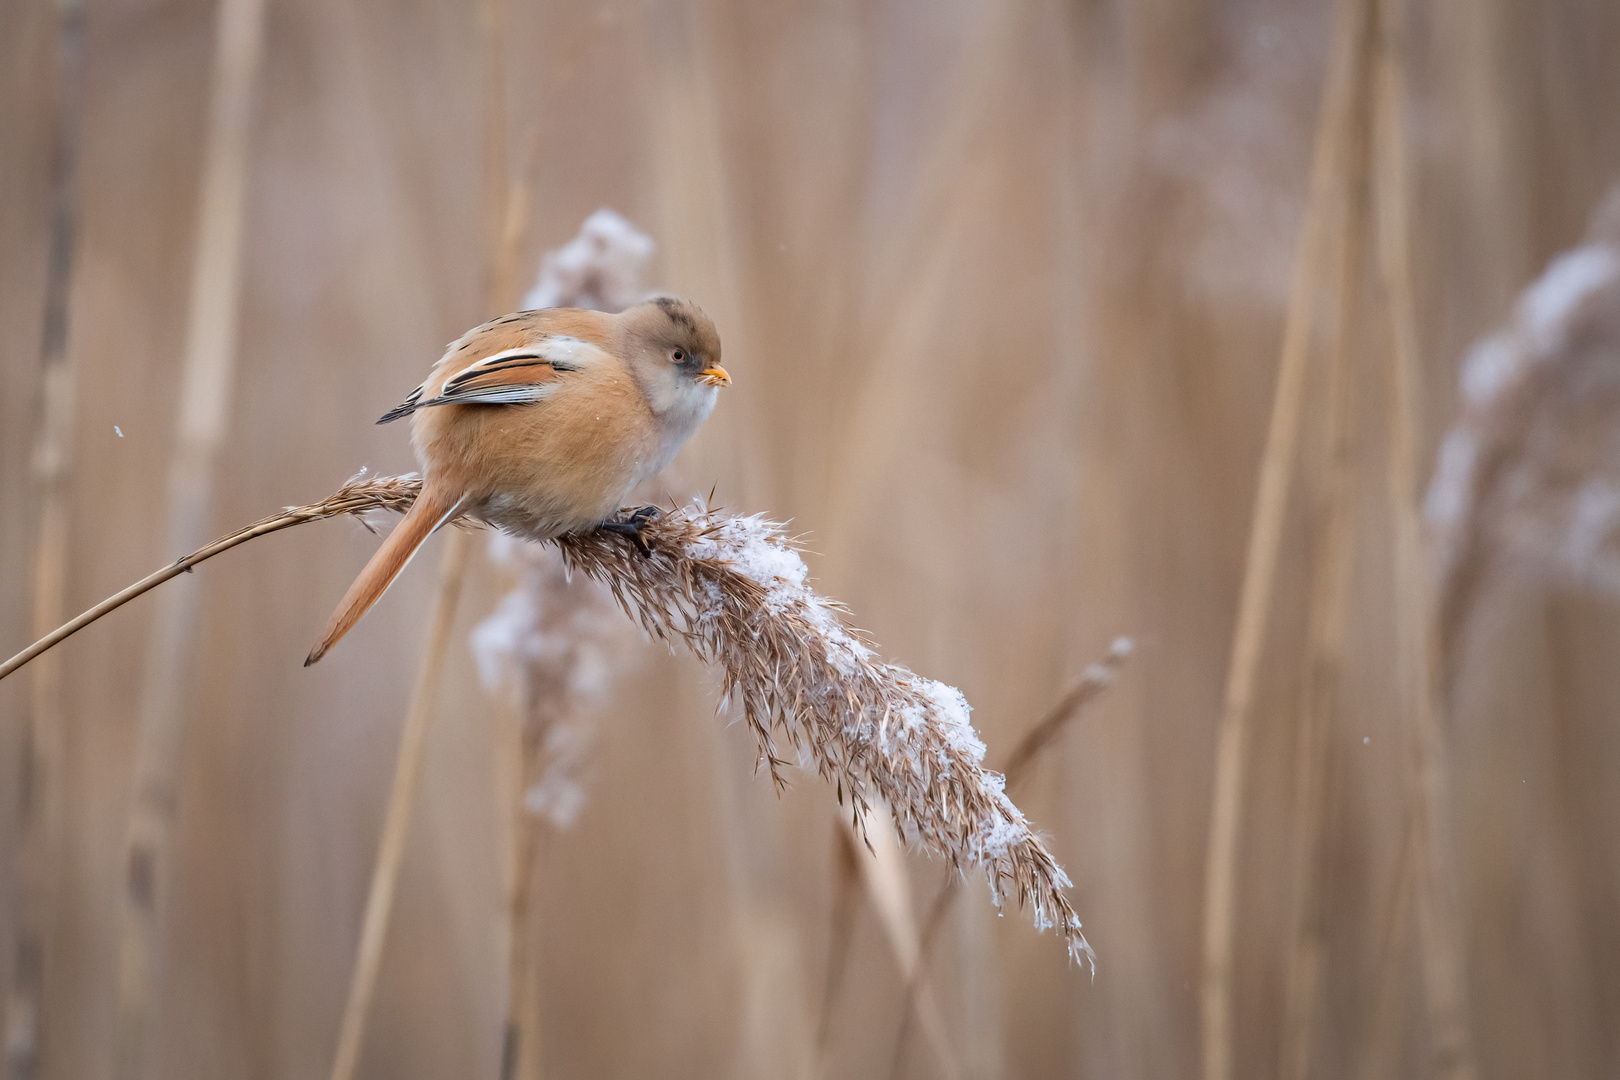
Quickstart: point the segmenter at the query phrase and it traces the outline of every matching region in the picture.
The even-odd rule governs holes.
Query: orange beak
[[[699,381],[711,385],[722,387],[731,385],[731,379],[727,371],[719,365],[715,365],[700,371]]]

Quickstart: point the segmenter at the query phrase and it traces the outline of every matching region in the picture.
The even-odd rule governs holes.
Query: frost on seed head
[[[1056,926],[1076,959],[1091,959],[1076,915],[1063,892],[1070,881],[1005,792],[1003,777],[984,769],[985,746],[970,723],[970,707],[959,690],[883,661],[842,622],[842,607],[809,589],[805,564],[780,525],[758,517],[730,517],[697,502],[652,520],[642,534],[652,554],[644,557],[613,536],[594,531],[557,539],[568,564],[607,584],[624,609],[652,635],[684,642],[700,657],[721,667],[726,693],[737,701],[759,744],[759,761],[779,784],[787,759],[779,743],[796,759],[838,786],[858,820],[875,799],[888,803],[898,823],[916,842],[956,864],[983,867],[997,905],[1009,896],[1030,907],[1037,927]]]

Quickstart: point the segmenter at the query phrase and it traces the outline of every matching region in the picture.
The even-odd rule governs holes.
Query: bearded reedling
[[[632,488],[666,467],[715,406],[719,388],[730,384],[714,324],[691,302],[661,295],[616,314],[565,308],[515,312],[475,328],[450,345],[426,381],[378,423],[412,416],[413,444],[424,469],[422,495],[351,585],[305,664],[319,661],[371,608],[435,528],[467,515],[533,540],[604,527],[638,540],[641,526],[656,511],[645,507],[625,521],[613,520]]]

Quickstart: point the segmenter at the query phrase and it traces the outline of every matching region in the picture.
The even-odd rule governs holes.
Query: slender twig
[[[464,532],[453,532],[447,543],[440,571],[440,586],[428,635],[425,639],[414,682],[365,911],[361,935],[331,1074],[332,1080],[351,1080],[358,1063],[366,1025],[374,995],[425,750],[427,735],[443,671],[471,542]]]
[[[1136,648],[1131,638],[1121,637],[1114,640],[1102,658],[1088,666],[1074,685],[1020,740],[1009,754],[1001,769],[1009,789],[1017,789],[1036,760],[1084,708],[1113,684],[1118,671]]]
[[[369,480],[357,477],[328,498],[317,503],[288,509],[213,541],[122,590],[41,638],[0,665],[0,678],[4,678],[80,630],[160,584],[223,552],[255,538],[308,522],[346,515],[359,516],[380,510],[402,513],[409,509],[420,491],[421,480],[414,477],[382,477]]]
[[[1310,195],[1298,254],[1267,440],[1261,464],[1218,735],[1205,886],[1201,1008],[1203,1080],[1229,1080],[1232,1067],[1232,980],[1237,908],[1237,878],[1250,725],[1269,620],[1299,426],[1313,310],[1318,301],[1323,247],[1346,151],[1355,88],[1365,72],[1361,59],[1367,34],[1365,0],[1340,0],[1325,91],[1314,145]]]
[[[1471,1080],[1477,1073],[1467,1015],[1467,980],[1456,888],[1450,869],[1451,846],[1446,782],[1447,754],[1441,690],[1439,619],[1419,505],[1421,477],[1418,442],[1421,420],[1419,353],[1415,299],[1410,263],[1409,171],[1406,158],[1403,11],[1397,0],[1378,0],[1376,128],[1379,159],[1376,206],[1379,267],[1390,305],[1393,422],[1388,491],[1395,530],[1397,640],[1400,644],[1402,692],[1411,729],[1418,922],[1435,1073],[1448,1080]]]
[[[39,497],[39,519],[32,562],[32,632],[43,635],[62,618],[69,530],[68,492],[74,424],[75,375],[68,357],[69,307],[78,210],[77,175],[82,107],[83,9],[81,0],[58,0],[56,7],[56,80],[50,172],[51,212],[41,336],[41,420],[34,457]],[[52,658],[33,672],[21,758],[23,769],[17,889],[4,1015],[6,1064],[13,1080],[31,1080],[41,1074],[48,952],[52,933],[61,815],[61,773],[63,712],[61,666]]]

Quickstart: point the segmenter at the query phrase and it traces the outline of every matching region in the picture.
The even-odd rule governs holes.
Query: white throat
[[[648,396],[660,437],[654,460],[649,463],[645,475],[652,476],[667,467],[685,443],[714,409],[718,395],[718,387],[691,382],[682,376],[660,381],[665,384]]]

